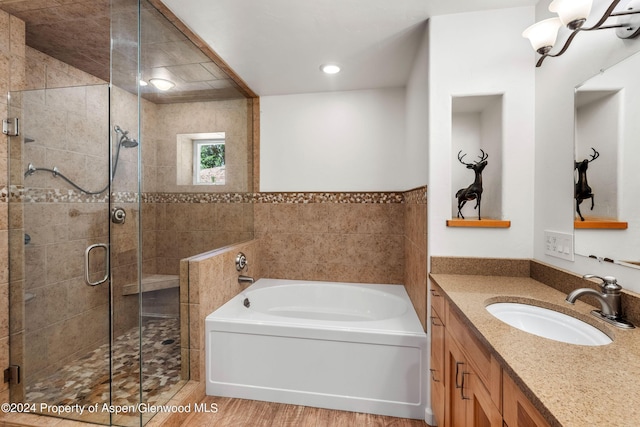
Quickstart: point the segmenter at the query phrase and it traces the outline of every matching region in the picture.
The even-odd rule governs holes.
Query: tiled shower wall
[[[0,200],[0,367],[5,368],[9,365],[9,347],[10,333],[9,329],[8,254],[8,200],[7,196],[8,154],[7,150],[8,138],[3,133],[0,137],[0,188],[4,188]],[[25,30],[24,22],[0,10],[0,94],[4,94],[12,90],[20,90],[24,85]],[[9,389],[8,384],[3,382],[0,386],[0,403],[9,402]],[[8,114],[7,98],[3,95],[0,98],[0,116],[4,119]]]
[[[88,287],[84,282],[83,251],[89,244],[108,241],[108,224],[104,220],[108,199],[106,195],[88,196],[76,191],[69,191],[50,172],[38,172],[25,178],[24,172],[30,162],[36,167],[59,168],[60,172],[84,187],[93,191],[103,188],[107,184],[108,158],[108,144],[109,92],[106,83],[32,49],[25,47],[26,71],[24,91],[11,93],[11,116],[18,116],[22,123],[20,140],[30,138],[29,142],[11,144],[10,238],[12,243],[11,309],[11,348],[14,362],[23,357],[21,364],[29,383],[50,374],[69,361],[87,353],[108,340],[109,332],[108,316],[109,303],[107,287]],[[97,277],[104,275],[105,263],[97,256],[91,268]]]
[[[144,273],[178,274],[180,259],[250,239],[253,231],[253,211],[246,192],[251,191],[252,151],[251,137],[252,133],[251,100],[237,99],[224,101],[163,104],[157,105],[145,102],[142,115],[144,143],[143,152],[143,204],[145,223],[143,241],[145,257]],[[177,185],[176,178],[180,166],[177,162],[178,157],[177,134],[225,132],[226,185]]]

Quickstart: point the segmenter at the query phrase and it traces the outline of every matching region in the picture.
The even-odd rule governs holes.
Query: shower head
[[[125,135],[124,134],[121,138],[119,143],[123,146],[127,148],[133,148],[138,146],[138,141],[129,137]]]
[[[138,141],[127,136],[129,132],[124,130],[117,125],[114,125],[114,131],[119,134],[121,135],[119,142],[119,145],[121,145],[127,148],[134,148],[134,147],[138,146]]]

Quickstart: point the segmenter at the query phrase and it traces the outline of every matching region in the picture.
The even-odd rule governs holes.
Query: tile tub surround
[[[264,277],[311,280],[365,283],[383,283],[398,284],[404,281],[404,209],[402,193],[393,194],[377,193],[366,194],[326,193],[261,193],[254,207],[255,223],[255,237],[261,241],[261,259],[264,264]]]
[[[426,321],[426,299],[427,233],[426,226],[427,204],[427,187],[423,186],[403,192],[329,192],[257,193],[253,194],[256,239],[260,240],[260,254],[264,277],[288,279],[314,280],[336,282],[404,284],[424,328]]]
[[[496,356],[503,366],[522,388],[527,396],[552,425],[570,427],[600,424],[632,427],[640,421],[640,401],[635,382],[629,379],[640,377],[640,329],[624,330],[607,325],[588,314],[594,307],[581,301],[572,306],[565,302],[566,294],[542,282],[541,279],[560,281],[571,278],[578,288],[589,282],[575,275],[545,265],[536,261],[523,261],[530,264],[531,276],[536,276],[537,280],[527,275],[465,275],[439,271],[443,264],[437,265],[442,260],[436,260],[436,272],[431,273],[431,280],[437,283],[470,329]],[[531,299],[540,301],[542,305],[575,314],[579,318],[597,326],[613,338],[613,343],[605,346],[595,347],[576,346],[545,339],[520,331],[505,324],[490,315],[485,308],[488,301],[507,300],[526,301]],[[496,260],[458,258],[460,262],[481,266],[483,262],[500,263]],[[507,260],[522,267],[521,260]],[[627,299],[638,299],[633,295],[629,294]],[[457,260],[449,257],[447,262]]]
[[[262,264],[259,254],[257,239],[194,256],[180,261],[180,273],[181,291],[180,295],[181,317],[190,319],[188,331],[182,326],[182,334],[188,333],[188,338],[183,336],[183,342],[182,354],[183,360],[189,358],[190,379],[198,382],[202,387],[202,394],[200,398],[204,397],[205,372],[205,349],[204,326],[206,316],[234,297],[246,287],[239,284],[237,278],[240,273],[235,270],[235,257],[240,251],[246,255],[248,262],[248,267],[241,273],[252,277],[256,280],[262,277],[261,268]]]

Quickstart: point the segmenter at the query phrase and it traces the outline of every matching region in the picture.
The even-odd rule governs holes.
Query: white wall
[[[578,163],[588,159],[586,175],[588,184],[592,190],[594,204],[591,210],[591,200],[584,200],[579,207],[583,216],[587,216],[618,219],[618,185],[617,172],[620,168],[618,164],[618,146],[621,145],[619,127],[620,129],[621,99],[620,93],[605,96],[576,108],[575,119],[575,158]],[[594,153],[593,148],[599,154],[592,160]]]
[[[583,257],[576,257],[574,262],[565,261],[544,254],[543,230],[551,230],[573,234],[573,172],[572,167],[574,159],[574,87],[640,49],[640,40],[623,40],[618,38],[611,29],[579,34],[565,54],[556,58],[548,58],[536,72],[536,103],[535,203],[534,258],[582,274],[588,273],[616,276],[624,288],[640,291],[640,271],[607,263],[602,263]],[[547,10],[549,1],[541,1],[536,8],[536,21],[552,16]],[[599,17],[607,2],[595,0],[592,16]],[[566,33],[558,36],[560,42],[566,38]]]
[[[534,54],[527,41],[521,37],[521,31],[534,22],[534,8],[526,7],[435,17],[430,19],[429,28],[430,48],[429,69],[430,89],[429,120],[429,225],[429,250],[431,256],[465,256],[530,258],[533,254],[531,242],[533,233],[534,84]],[[452,146],[452,96],[502,95],[502,156],[503,160],[502,216],[512,222],[509,229],[446,228],[446,220],[451,218],[451,201],[458,189],[452,186],[452,168],[458,149]]]
[[[409,189],[424,186],[428,179],[428,165],[429,111],[429,81],[428,77],[429,69],[429,41],[428,22],[424,27],[424,34],[414,61],[406,92],[406,135],[405,166],[404,170],[405,178],[405,189]]]
[[[406,140],[405,127],[405,88],[367,90],[261,97],[260,191],[403,191],[409,189],[405,173]]]

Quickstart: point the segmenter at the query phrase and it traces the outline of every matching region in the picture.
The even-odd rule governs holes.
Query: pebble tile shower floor
[[[26,394],[26,402],[45,402],[52,405],[77,405],[85,406],[109,403],[109,374],[104,367],[108,366],[109,346],[105,344],[54,374],[34,384],[27,385]],[[185,381],[181,381],[180,323],[178,318],[151,318],[147,317],[143,319],[142,332],[143,388],[144,402],[150,405],[165,403]],[[112,405],[121,406],[136,405],[139,401],[140,366],[138,349],[140,344],[140,330],[136,327],[114,340],[113,380],[112,384],[113,396]],[[72,418],[93,422],[104,422],[105,413],[89,414],[85,412],[82,417],[72,416]],[[131,414],[114,421],[121,425],[137,425],[140,414]]]

